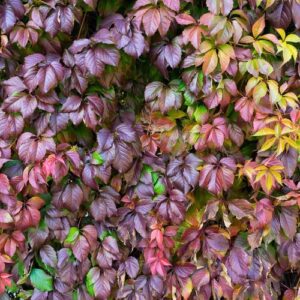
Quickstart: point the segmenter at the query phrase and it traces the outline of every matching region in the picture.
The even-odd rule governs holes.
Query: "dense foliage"
[[[300,229],[299,222],[300,188],[298,161],[300,141],[300,114],[298,97],[300,93],[300,0],[116,0],[2,0],[0,7],[1,45],[0,50],[0,229],[0,289],[3,299],[61,300],[116,299],[148,300],[153,299],[300,299]]]

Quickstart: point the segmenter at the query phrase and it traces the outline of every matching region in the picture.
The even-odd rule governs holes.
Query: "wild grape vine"
[[[62,300],[119,299],[140,300],[163,299],[300,299],[300,231],[299,222],[300,188],[299,178],[300,120],[299,100],[300,90],[300,0],[82,0],[3,0],[0,5],[0,24],[1,34],[0,59],[0,289],[3,299]]]

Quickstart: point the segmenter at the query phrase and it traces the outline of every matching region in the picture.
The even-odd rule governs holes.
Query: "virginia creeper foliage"
[[[300,0],[2,0],[0,6],[0,26],[1,32],[0,63],[0,292],[2,299],[62,300],[121,299],[137,300],[166,299],[180,300],[215,299],[300,299],[300,228],[299,223],[300,189],[299,157],[300,143]]]

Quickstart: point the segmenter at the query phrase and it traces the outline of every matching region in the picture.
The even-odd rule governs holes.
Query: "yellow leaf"
[[[295,141],[288,137],[283,137],[283,138],[286,142],[287,143],[292,147],[296,149],[299,149],[299,147],[297,143]]]
[[[281,135],[281,127],[279,123],[278,122],[275,126],[274,131],[275,131],[275,135],[276,137],[280,137]]]
[[[276,28],[276,30],[279,34],[283,41],[285,40],[286,34],[284,29],[280,28]]]
[[[298,99],[296,95],[295,95],[291,97],[288,94],[292,94],[294,93],[290,93],[286,94],[285,94],[283,98],[284,98],[284,99],[290,107],[295,108],[293,109],[297,108],[298,104],[297,105]]]
[[[291,133],[295,131],[295,129],[287,127],[285,127],[281,130],[281,134],[283,135],[287,135],[285,134]]]
[[[232,59],[236,58],[235,57],[235,54],[234,49],[231,45],[227,44],[224,44],[220,46],[219,45],[218,49],[225,53],[227,55]]]
[[[286,118],[285,118],[280,121],[286,126],[290,128],[294,128],[294,123],[290,120]]]
[[[277,157],[279,155],[284,151],[285,147],[285,141],[281,138],[282,139],[279,139],[278,147],[277,148],[276,153]]]
[[[261,17],[253,24],[252,29],[253,36],[256,38],[258,36],[262,33],[265,27],[265,17],[264,15]]]
[[[199,47],[199,50],[202,55],[203,54],[207,52],[213,48],[213,44],[211,42],[207,41],[202,41]]]
[[[273,123],[274,122],[278,122],[278,117],[274,116],[275,117],[271,117],[267,118],[266,123],[267,124]]]
[[[280,165],[274,165],[276,166],[272,166],[270,169],[277,171],[280,171],[284,169],[284,167]]]
[[[298,52],[296,47],[292,45],[288,44],[286,46],[289,51],[291,54],[295,62],[297,59]]]
[[[228,67],[228,66],[230,62],[230,57],[225,53],[221,50],[219,50],[218,53],[218,55],[221,67],[222,72],[225,72]]]
[[[268,76],[269,75],[273,72],[273,68],[271,64],[264,59],[260,58],[258,58],[257,61],[258,61],[259,71],[260,73]]]
[[[276,81],[272,80],[268,80],[267,83],[268,83],[269,91],[270,101],[271,99],[272,103],[276,103],[279,99],[279,90],[278,83]]]
[[[275,52],[273,44],[269,41],[264,40],[260,40],[259,42],[262,48],[269,53],[274,54],[275,54]]]
[[[279,96],[278,104],[283,111],[285,111],[287,107],[287,105],[286,98],[285,98],[281,96],[280,98]]]
[[[268,168],[265,166],[263,165],[261,165],[257,167],[254,169],[257,171],[267,171]]]
[[[184,286],[183,287],[182,292],[182,296],[184,300],[188,300],[193,289],[193,284],[191,278],[188,278]]]
[[[218,57],[216,52],[217,51],[213,49],[213,50],[208,51],[204,56],[203,69],[204,74],[207,75],[211,73],[216,69],[218,62]]]
[[[280,185],[282,184],[282,180],[281,175],[279,172],[273,171],[271,168],[270,171],[273,177],[275,178],[276,182],[280,184]]]
[[[248,81],[246,85],[246,88],[245,88],[247,96],[248,96],[253,89],[262,79],[261,77],[251,77]]]
[[[271,148],[275,142],[276,140],[275,136],[274,138],[272,138],[266,141],[262,146],[260,150],[261,151],[265,151]]]
[[[289,92],[283,95],[286,97],[287,97],[291,98],[296,101],[298,101],[298,99],[295,93],[291,92]]]
[[[253,136],[262,136],[271,135],[275,135],[275,133],[274,129],[269,128],[265,127],[266,128],[263,128],[256,132]]]
[[[263,52],[263,47],[261,43],[261,41],[254,41],[256,42],[252,42],[254,43],[252,44],[254,48],[260,56],[261,56],[261,55]]]
[[[275,1],[276,0],[267,0],[266,3],[266,9],[273,5]]]
[[[270,192],[272,188],[274,182],[273,181],[273,175],[272,177],[271,173],[268,172],[266,176],[266,188],[268,192]]]
[[[255,39],[251,36],[245,36],[241,38],[240,41],[242,43],[249,44],[254,43]]]
[[[300,43],[300,37],[295,34],[290,34],[286,37],[285,41],[288,42],[296,43]]]
[[[258,59],[253,59],[248,61],[247,61],[246,65],[247,69],[248,72],[252,75],[256,77],[258,77],[259,73],[259,70]]]
[[[267,86],[265,82],[262,81],[254,88],[253,93],[253,98],[256,103],[258,103],[261,99],[262,98],[267,94]]]
[[[292,58],[292,54],[288,48],[286,44],[284,45],[286,46],[282,47],[283,57],[283,61],[282,65],[284,65],[286,63]]]
[[[259,171],[257,175],[256,176],[255,183],[261,180],[262,177],[265,176],[266,172],[264,171]]]

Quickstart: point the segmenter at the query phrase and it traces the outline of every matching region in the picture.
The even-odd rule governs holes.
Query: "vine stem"
[[[87,13],[88,12],[85,12],[81,23],[80,27],[77,37],[78,40],[80,37],[82,32],[83,26],[84,25]]]

